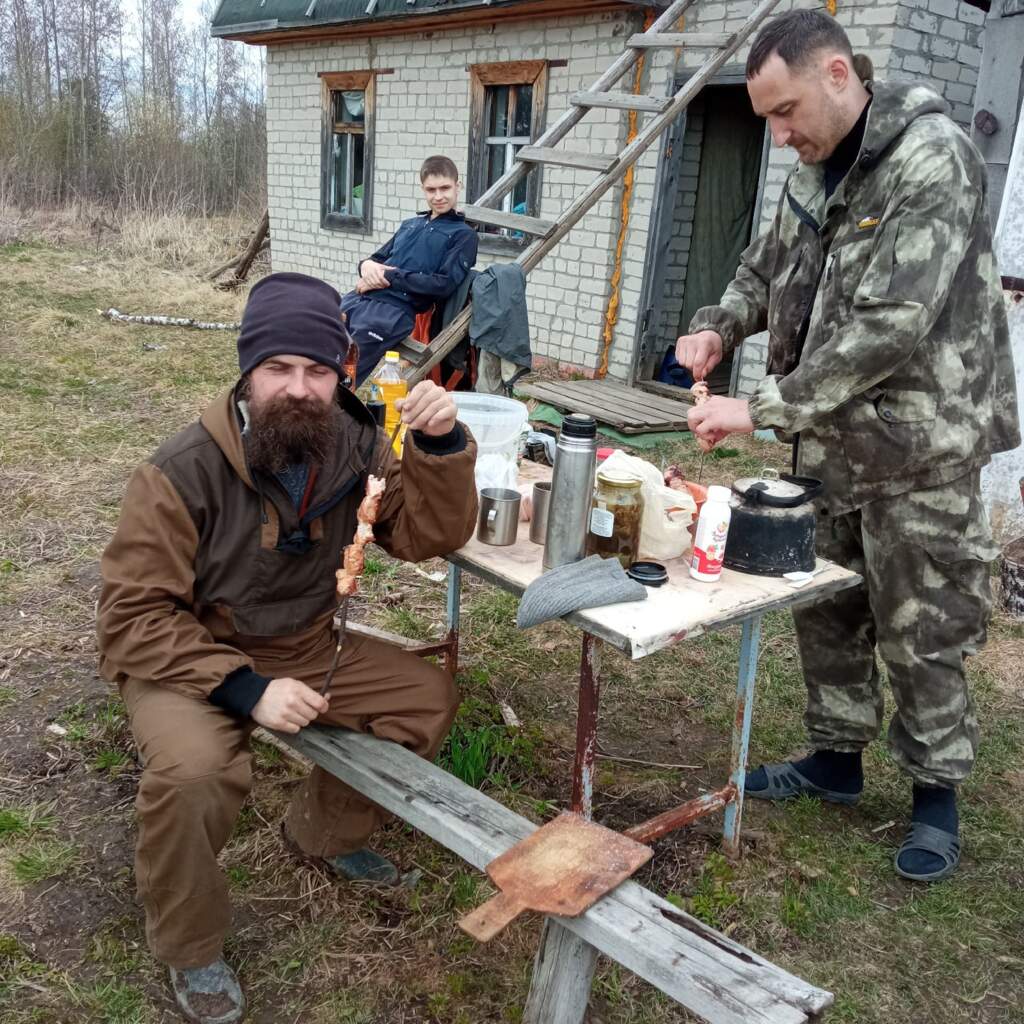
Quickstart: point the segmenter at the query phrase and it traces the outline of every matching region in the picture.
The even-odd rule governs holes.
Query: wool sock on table
[[[929,825],[953,835],[958,835],[959,822],[955,789],[941,787],[928,787],[915,784],[913,788],[913,802],[912,821]],[[901,854],[898,865],[904,870],[913,874],[928,874],[942,869],[945,865],[945,860],[936,854],[914,849]]]
[[[806,778],[819,787],[847,794],[858,794],[863,788],[862,752],[843,752],[827,750],[821,750],[803,759],[793,762],[794,767]],[[746,787],[754,789],[764,789],[767,785],[767,775],[762,767],[747,774]]]

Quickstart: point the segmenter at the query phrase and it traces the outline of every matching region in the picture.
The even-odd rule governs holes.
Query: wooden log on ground
[[[228,270],[237,266],[243,258],[244,254],[239,254],[234,257],[214,270],[205,275],[206,280],[214,281]],[[270,242],[269,238],[265,238],[261,244],[257,255],[270,249]]]
[[[240,258],[232,279],[219,287],[228,289],[236,287],[245,280],[254,260],[269,232],[269,210],[266,209],[258,226],[245,251]]]

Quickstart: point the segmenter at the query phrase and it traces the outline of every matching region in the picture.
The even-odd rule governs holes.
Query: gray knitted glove
[[[584,560],[556,567],[532,582],[525,590],[518,609],[517,626],[521,629],[526,629],[548,620],[558,618],[574,611],[622,602],[646,600],[648,590],[640,583],[629,578],[617,559],[593,555]]]

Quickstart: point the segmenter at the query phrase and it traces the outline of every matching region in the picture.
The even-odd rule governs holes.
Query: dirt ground
[[[215,291],[188,268],[109,249],[22,242],[0,248],[0,838],[0,1019],[6,1024],[153,1024],[178,1020],[162,968],[148,953],[132,875],[133,802],[139,767],[119,700],[97,676],[92,616],[99,583],[97,560],[116,519],[124,482],[132,467],[234,380],[233,335],[109,324],[95,314],[104,307],[236,320],[245,296]],[[879,742],[868,751],[866,795],[856,808],[833,808],[804,799],[786,808],[748,806],[744,858],[732,865],[718,854],[719,817],[662,841],[638,880],[702,919],[837,996],[827,1020],[868,1024],[1007,1024],[1024,1021],[1024,771],[1024,628],[997,615],[988,647],[970,666],[985,735],[977,769],[963,792],[963,868],[951,881],[928,888],[900,882],[890,860],[909,817],[909,789]],[[301,770],[269,745],[255,744],[256,784],[223,858],[237,913],[226,953],[247,987],[252,1021],[297,1024],[495,1024],[520,1020],[540,924],[528,916],[485,947],[459,932],[456,919],[492,892],[483,876],[400,822],[387,827],[376,846],[423,877],[414,890],[377,891],[340,884],[293,862],[280,848],[277,825]],[[442,764],[538,823],[568,805],[579,634],[559,623],[522,634],[514,628],[515,600],[478,581],[466,581],[463,593],[462,710]],[[631,825],[726,779],[739,632],[731,629],[635,663],[606,654],[595,816],[613,828]],[[752,749],[754,763],[800,750],[802,690],[791,620],[782,613],[766,620]],[[437,636],[444,618],[443,562],[407,567],[376,554],[354,616],[410,636]],[[601,961],[594,989],[591,1024],[666,1024],[691,1020],[681,1009],[615,964]],[[780,457],[780,446],[746,440],[707,463],[705,479],[724,482]],[[644,455],[695,466],[693,445],[681,440]],[[525,724],[517,730],[503,725],[499,706],[509,704]]]

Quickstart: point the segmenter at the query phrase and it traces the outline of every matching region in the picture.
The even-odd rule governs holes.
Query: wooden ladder
[[[779,0],[763,0],[739,29],[731,33],[676,33],[668,31],[697,0],[674,0],[646,31],[630,36],[625,50],[588,90],[571,95],[569,109],[533,145],[520,149],[511,168],[473,204],[462,207],[467,221],[517,231],[534,238],[515,261],[527,275],[537,265],[680,115],[705,85],[779,4]],[[598,177],[565,209],[552,220],[506,212],[495,207],[533,169],[544,164],[593,171]],[[648,50],[683,48],[711,51],[697,72],[672,96],[646,96],[610,90]],[[604,156],[558,148],[558,143],[593,109],[629,110],[649,115],[633,140],[617,155]],[[408,339],[397,348],[409,364],[403,374],[410,384],[420,381],[468,334],[472,310],[468,305],[427,345]]]

